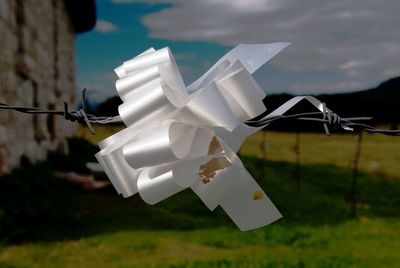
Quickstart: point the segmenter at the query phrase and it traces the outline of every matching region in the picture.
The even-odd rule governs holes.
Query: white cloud
[[[112,23],[111,22],[99,19],[96,21],[96,25],[95,27],[96,31],[103,33],[115,32],[119,29]]]
[[[103,98],[108,97],[114,95],[118,94],[117,93],[115,89],[115,83],[118,78],[114,72],[112,71],[108,71],[110,72],[102,72],[94,73],[84,78],[78,82],[78,87],[80,90],[84,88],[88,89],[90,91],[95,91],[99,93],[102,97]]]
[[[356,91],[359,89],[367,89],[370,85],[366,83],[356,82],[334,82],[328,81],[330,82],[325,82],[315,83],[311,85],[309,84],[292,84],[288,86],[287,92],[297,95],[310,94],[319,94],[329,92],[333,92],[337,93],[346,92]]]
[[[199,1],[166,0],[150,2],[170,2],[173,6],[148,15],[143,18],[143,22],[150,30],[150,37],[189,41],[197,40],[218,43],[231,46],[241,43],[252,43],[283,41],[292,42],[291,46],[282,53],[273,63],[286,70],[303,71],[324,70],[338,72],[358,79],[374,77],[376,81],[386,79],[390,75],[400,73],[400,32],[397,27],[400,23],[398,12],[400,5],[399,0],[339,0],[333,1],[305,0],[301,1],[295,0],[205,0]],[[113,0],[120,2],[126,2],[130,0]]]

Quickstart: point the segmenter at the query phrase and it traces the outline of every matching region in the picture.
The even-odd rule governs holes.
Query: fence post
[[[259,146],[262,154],[262,175],[264,179],[266,176],[265,164],[266,158],[266,131],[264,130],[261,131],[262,135],[262,138]]]
[[[296,131],[295,142],[294,148],[293,148],[295,155],[295,170],[294,174],[295,182],[295,189],[297,193],[298,191],[299,193],[301,184],[300,171],[300,131]]]
[[[351,203],[350,214],[352,217],[356,217],[357,194],[359,167],[359,163],[361,155],[362,137],[362,132],[359,132],[357,136],[357,141],[355,154],[353,159],[352,168],[352,178],[351,187],[349,195],[350,201]]]

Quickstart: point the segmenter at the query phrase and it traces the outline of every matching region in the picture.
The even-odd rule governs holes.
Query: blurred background
[[[28,115],[0,109],[0,267],[335,267],[398,267],[400,259],[400,141],[398,137],[368,134],[337,132],[326,138],[321,125],[289,121],[274,125],[250,137],[241,148],[239,153],[245,165],[285,217],[272,225],[252,231],[240,232],[219,207],[211,213],[189,189],[154,206],[147,205],[136,195],[127,199],[119,197],[103,173],[98,171],[94,155],[99,141],[120,130],[123,126],[95,126],[97,135],[92,135],[87,128],[54,115]],[[255,78],[267,92],[266,107],[270,111],[295,95],[312,95],[327,103],[328,107],[342,116],[374,116],[373,125],[392,130],[399,127],[400,73],[400,39],[398,11],[400,4],[397,0],[374,1],[256,0],[210,0],[194,1],[172,0],[0,0],[0,103],[40,107],[44,109],[62,110],[64,101],[77,108],[82,106],[80,95],[83,88],[88,88],[89,112],[98,115],[116,115],[121,100],[116,96],[114,68],[150,47],[160,48],[170,46],[187,85],[195,80],[233,47],[241,43],[291,42],[290,46],[255,73]],[[305,104],[296,111],[313,110]]]

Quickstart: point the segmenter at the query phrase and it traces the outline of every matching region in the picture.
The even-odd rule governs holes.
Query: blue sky
[[[198,1],[164,0],[138,1],[134,0],[97,0],[98,21],[95,29],[90,32],[78,35],[76,39],[77,77],[79,90],[86,86],[100,98],[116,94],[114,83],[117,78],[112,71],[115,67],[150,47],[160,48],[169,46],[173,52],[187,84],[197,78],[224,54],[239,43],[291,42],[291,45],[255,74],[257,81],[270,93],[282,93],[287,92],[297,94],[347,92],[373,87],[383,80],[400,74],[400,36],[396,27],[400,23],[396,11],[400,6],[395,0],[370,1],[366,0],[338,0],[334,2],[311,0],[296,1],[292,0],[205,0]]]

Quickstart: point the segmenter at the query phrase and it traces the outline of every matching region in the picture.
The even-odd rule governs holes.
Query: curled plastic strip
[[[258,184],[247,171],[236,152],[246,137],[260,128],[245,125],[244,122],[266,111],[263,100],[267,95],[252,76],[254,72],[288,45],[286,42],[269,44],[239,45],[224,56],[202,76],[186,88],[170,49],[166,48],[157,50],[151,48],[134,58],[125,62],[114,70],[119,78],[116,82],[116,89],[123,102],[119,108],[119,115],[127,127],[98,144],[101,150],[95,155],[117,191],[125,197],[138,193],[147,204],[155,204],[189,187],[211,211],[220,205],[242,231],[262,227],[275,221],[282,216]],[[274,114],[284,113],[291,108],[285,107]],[[287,106],[298,103],[294,101]]]

